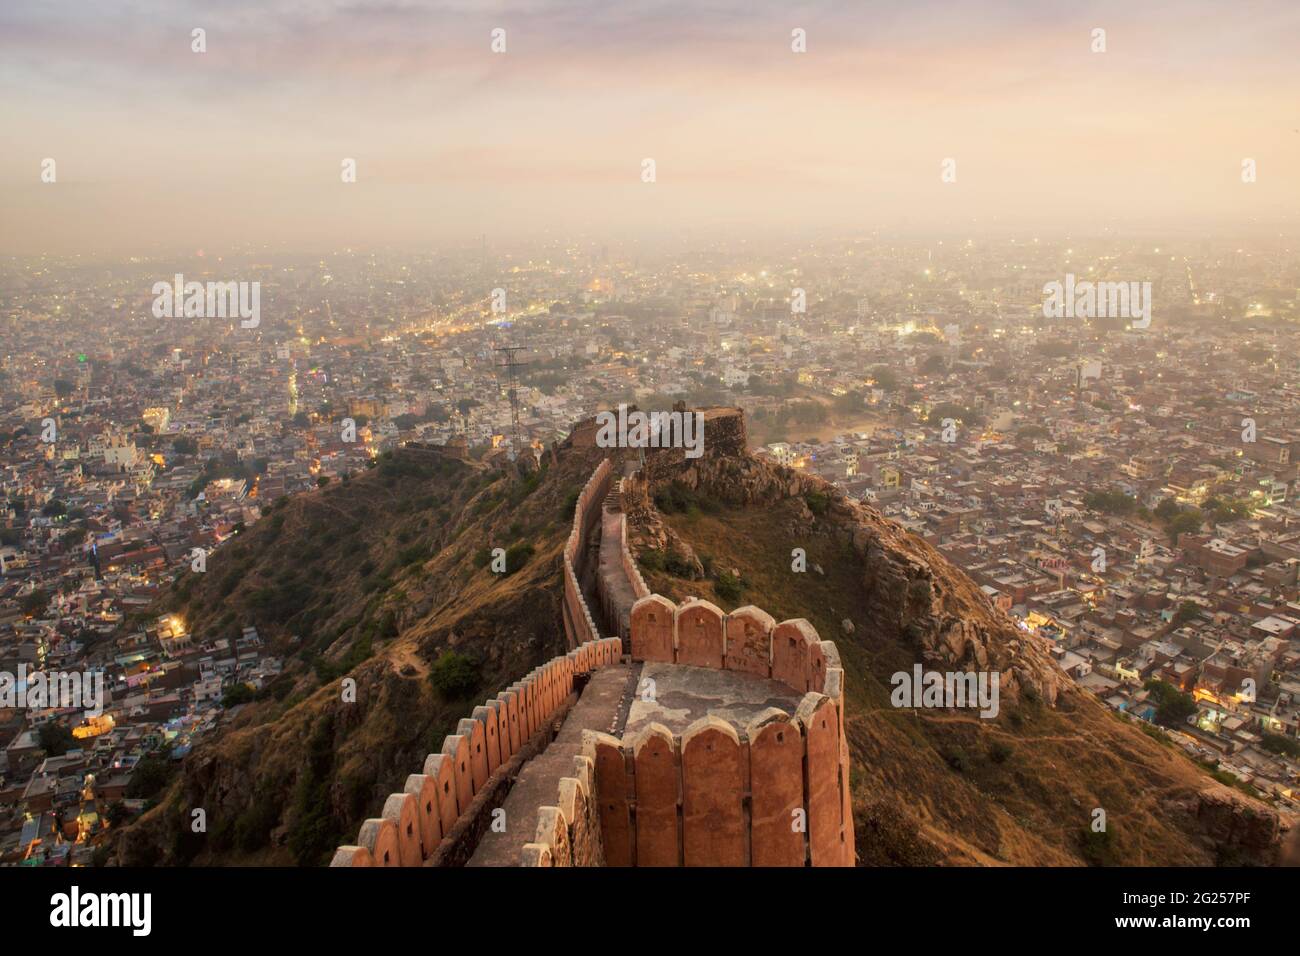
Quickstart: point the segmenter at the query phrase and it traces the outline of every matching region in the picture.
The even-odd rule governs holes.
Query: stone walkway
[[[623,516],[622,512],[603,508],[601,518],[601,536],[598,571],[603,581],[612,605],[611,610],[619,624],[618,634],[625,639],[625,651],[627,648],[626,641],[630,633],[630,611],[636,599],[635,593],[622,564],[619,530]]]
[[[543,753],[529,761],[522,769],[504,803],[506,831],[502,833],[490,831],[484,835],[467,866],[520,866],[523,845],[535,841],[539,807],[556,805],[560,778],[574,776],[574,757],[581,753],[583,730],[592,729],[621,735],[620,718],[627,713],[626,702],[635,691],[633,665],[621,663],[596,670],[567,716],[559,733]]]

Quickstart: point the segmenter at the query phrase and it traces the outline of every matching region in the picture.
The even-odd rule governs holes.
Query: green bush
[[[1010,745],[998,740],[994,740],[990,745],[988,749],[989,758],[995,763],[1000,764],[1004,763],[1014,753],[1014,749]]]
[[[714,582],[714,591],[719,598],[729,603],[736,603],[744,592],[744,585],[741,579],[727,571],[720,571]]]
[[[1262,736],[1262,746],[1272,752],[1284,754],[1293,758],[1300,758],[1300,742],[1293,738],[1281,735],[1265,732]]]
[[[271,831],[279,820],[279,800],[270,792],[270,788],[265,785],[256,789],[258,795],[253,804],[236,821],[234,832],[235,843],[242,852],[251,853],[266,847],[269,843]]]
[[[667,553],[664,560],[664,567],[667,572],[677,577],[693,578],[695,569],[680,552],[673,550]]]
[[[506,549],[506,576],[512,575],[523,568],[534,553],[534,548],[531,543],[523,542],[517,542]]]
[[[1095,831],[1089,827],[1082,830],[1080,840],[1082,856],[1092,865],[1097,866],[1111,865],[1115,856],[1115,843],[1109,830]]]
[[[336,827],[330,811],[331,803],[329,789],[334,767],[333,716],[328,714],[325,720],[318,724],[309,743],[307,764],[296,782],[293,798],[293,822],[288,833],[288,845],[299,865],[324,865],[337,840]]]
[[[224,693],[222,700],[222,707],[228,709],[238,705],[256,700],[256,692],[248,684],[240,682],[236,684]]]
[[[472,695],[480,683],[479,665],[470,657],[448,649],[440,656],[431,669],[430,677],[435,689],[444,700],[451,701],[460,700]]]
[[[645,570],[657,572],[664,570],[665,564],[665,557],[663,553],[654,549],[650,549],[641,553],[638,559],[639,563]]]

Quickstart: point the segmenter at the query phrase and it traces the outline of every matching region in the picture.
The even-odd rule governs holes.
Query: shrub
[[[561,517],[572,521],[581,490],[574,488],[566,497],[561,507]]]
[[[810,491],[804,497],[807,505],[814,515],[822,516],[826,514],[829,509],[830,501],[829,497],[825,493],[816,491]]]
[[[693,578],[695,569],[679,551],[672,550],[665,556],[664,567],[667,572],[677,577]]]
[[[516,542],[506,550],[506,569],[505,574],[509,576],[515,573],[525,565],[534,553],[534,548],[531,543],[523,542]]]
[[[970,761],[968,756],[964,749],[958,748],[943,753],[944,759],[953,770],[959,773],[967,773],[970,767]]]
[[[665,564],[665,557],[663,553],[654,549],[650,549],[645,551],[639,556],[638,560],[642,567],[646,570],[655,572],[664,570]]]
[[[164,756],[151,754],[141,759],[136,765],[133,770],[125,792],[127,798],[152,798],[162,791],[171,778],[173,771],[170,761]]]
[[[1089,827],[1081,831],[1080,843],[1082,856],[1093,866],[1104,866],[1109,864],[1113,861],[1115,854],[1115,847],[1110,830],[1094,831]]]
[[[994,763],[1001,764],[1005,762],[1014,752],[1013,748],[1004,742],[996,740],[990,744],[988,751],[989,757]]]
[[[253,804],[237,819],[234,832],[236,846],[245,853],[252,853],[266,846],[269,842],[271,831],[279,820],[279,801],[272,794],[269,787],[264,786],[257,788],[258,795]]]
[[[470,657],[448,649],[440,656],[431,669],[430,677],[435,689],[444,700],[450,701],[463,699],[472,695],[479,685],[480,679],[478,664]]]
[[[741,579],[727,571],[722,571],[717,576],[714,582],[714,590],[719,598],[733,604],[739,600],[744,591],[744,586]]]
[[[248,684],[240,682],[236,684],[224,693],[222,700],[222,706],[227,709],[256,699],[256,692]]]

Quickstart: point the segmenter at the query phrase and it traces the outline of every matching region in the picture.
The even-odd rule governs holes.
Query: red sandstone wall
[[[622,567],[632,585],[637,600],[651,595],[637,564],[630,551],[628,541],[626,515],[621,518],[619,537]]]
[[[471,717],[460,720],[456,733],[445,737],[441,752],[427,756],[421,773],[408,776],[402,793],[389,796],[379,817],[364,821],[356,845],[339,847],[331,866],[418,866],[431,857],[451,830],[466,815],[475,796],[492,787],[492,780],[573,691],[574,676],[617,662],[622,654],[621,642],[615,637],[589,642],[535,669],[509,688],[475,709]],[[588,841],[598,841],[593,821]],[[592,859],[588,846],[586,860]],[[595,820],[593,804],[590,820]]]
[[[740,608],[728,615],[708,602],[691,601],[679,606],[656,594],[638,601],[632,610],[632,659],[737,670],[780,681],[804,696],[794,716],[773,708],[757,716],[741,734],[718,718],[704,717],[676,738],[665,727],[652,725],[634,740],[593,733],[587,747],[595,769],[595,791],[607,865],[670,866],[686,865],[849,866],[855,859],[849,788],[849,760],[843,720],[843,673],[834,643],[822,641],[807,620],[776,621],[757,607]]]
[[[578,579],[584,558],[583,543],[600,518],[601,505],[612,483],[612,462],[605,458],[597,467],[579,495],[575,510],[572,530],[564,550],[564,587],[563,620],[570,647],[576,647],[599,638],[599,630],[582,594]]]

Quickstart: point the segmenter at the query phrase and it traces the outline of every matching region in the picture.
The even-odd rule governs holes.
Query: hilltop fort
[[[362,823],[356,844],[339,847],[332,865],[625,866],[853,865],[854,858],[848,751],[843,722],[843,675],[837,649],[802,618],[780,622],[752,605],[727,614],[707,600],[675,602],[649,592],[629,552],[621,486],[610,458],[600,462],[578,498],[564,557],[563,621],[570,652],[536,669],[474,710],[382,807],[382,814]],[[595,583],[600,625],[585,595],[584,580]]]

